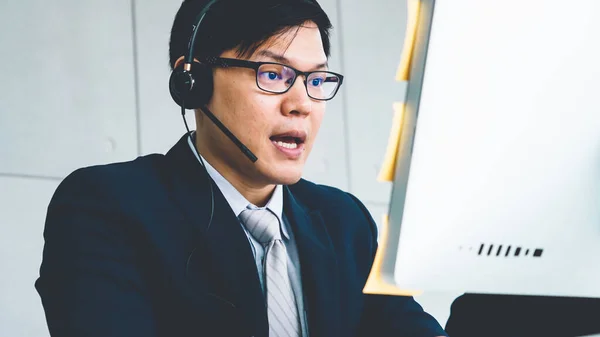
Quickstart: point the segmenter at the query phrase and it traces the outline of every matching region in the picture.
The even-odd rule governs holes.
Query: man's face
[[[200,112],[200,136],[199,146],[203,152],[207,151],[218,171],[229,170],[250,186],[257,186],[273,184],[293,184],[300,179],[304,165],[313,145],[325,111],[325,102],[312,99],[307,94],[303,76],[299,76],[292,87],[285,94],[272,94],[259,89],[256,83],[256,72],[252,69],[232,67],[233,68],[216,68],[214,72],[214,93],[208,105],[209,109],[257,156],[258,160],[254,164],[218,129]],[[308,22],[299,28],[295,37],[296,28],[281,36],[274,37],[258,49],[249,60],[283,63],[301,71],[328,70],[317,67],[327,62],[318,28],[314,23]],[[228,58],[237,58],[234,50],[225,52],[220,56]]]

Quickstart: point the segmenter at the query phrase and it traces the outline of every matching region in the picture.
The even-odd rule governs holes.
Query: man
[[[195,45],[192,69],[210,64],[211,84],[196,95],[207,95],[206,105],[196,110],[197,132],[187,134],[165,155],[147,155],[130,162],[86,168],[75,171],[60,184],[49,206],[45,231],[44,257],[37,286],[45,309],[50,332],[54,336],[361,336],[445,336],[439,324],[410,297],[370,296],[362,293],[377,248],[375,223],[362,203],[350,194],[301,179],[302,170],[315,139],[325,111],[325,101],[334,97],[344,77],[328,70],[330,20],[314,0],[223,0],[213,3],[202,21]],[[184,66],[190,37],[206,1],[184,1],[173,24],[170,47],[170,64],[177,72]],[[216,124],[220,121],[258,160],[252,161]],[[174,83],[174,99],[183,85]]]

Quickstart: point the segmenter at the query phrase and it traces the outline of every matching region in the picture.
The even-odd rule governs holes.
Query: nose
[[[312,99],[308,95],[306,88],[305,81],[304,77],[299,76],[296,80],[292,86],[284,96],[284,101],[282,105],[282,113],[286,115],[296,115],[306,117],[312,112]]]

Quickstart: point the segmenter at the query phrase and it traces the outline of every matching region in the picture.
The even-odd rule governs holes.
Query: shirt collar
[[[282,232],[286,239],[289,239],[289,235],[288,230],[284,224],[282,216],[283,212],[283,185],[276,185],[275,189],[270,199],[264,207],[259,207],[252,204],[228,181],[197,152],[191,139],[194,137],[188,137],[188,143],[195,156],[205,167],[208,173],[222,193],[236,216],[237,218],[244,209],[262,209],[267,208],[273,212],[277,217],[281,225]]]

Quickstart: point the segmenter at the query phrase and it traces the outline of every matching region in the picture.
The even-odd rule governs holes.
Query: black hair
[[[286,33],[308,21],[314,22],[318,26],[322,39],[323,47],[326,57],[330,57],[330,32],[332,25],[327,15],[315,0],[217,0],[211,7],[201,24],[196,40],[194,51],[194,58],[203,58],[213,56],[218,56],[227,50],[236,49],[238,57],[249,58],[273,36]],[[169,62],[172,70],[178,58],[187,54],[188,44],[197,16],[209,0],[184,0],[175,17],[171,32],[169,50]]]

